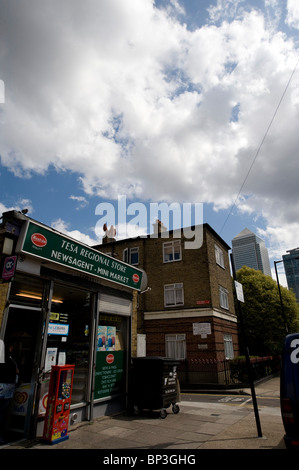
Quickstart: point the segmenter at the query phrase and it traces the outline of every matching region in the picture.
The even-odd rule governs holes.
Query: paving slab
[[[170,450],[176,449],[181,450],[234,449],[274,449],[287,450],[283,441],[284,430],[279,407],[259,407],[259,413],[262,431],[262,437],[258,438],[255,417],[252,404],[235,400],[233,404],[183,401],[180,404],[180,412],[175,415],[170,411],[166,419],[161,419],[158,412],[143,412],[139,415],[130,415],[125,413],[95,419],[92,423],[81,423],[69,430],[69,439],[53,445],[46,444],[38,439],[32,442],[24,441],[17,442],[0,448],[11,450],[23,449],[56,450],[94,449],[106,452],[113,450],[129,449],[149,451],[155,451],[159,449]],[[266,397],[279,397],[279,378],[274,378],[256,387],[256,395]]]

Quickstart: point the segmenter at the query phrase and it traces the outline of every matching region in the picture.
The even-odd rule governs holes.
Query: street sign
[[[244,303],[244,299],[243,288],[242,284],[237,281],[233,281],[235,282],[235,286],[237,298],[238,300]]]

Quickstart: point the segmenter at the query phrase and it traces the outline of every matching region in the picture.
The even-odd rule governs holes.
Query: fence
[[[249,381],[248,376],[248,372],[245,357],[240,357],[232,360],[219,360],[211,358],[207,359],[194,359],[181,361],[178,371],[178,376],[182,387],[195,387],[203,388],[209,385],[221,387],[238,387],[248,385]],[[253,380],[255,381],[272,374],[279,372],[280,368],[280,356],[269,356],[265,357],[256,357],[250,358],[253,376]]]

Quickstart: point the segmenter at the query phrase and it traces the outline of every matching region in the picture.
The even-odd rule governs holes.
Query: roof
[[[234,237],[234,239],[242,237],[251,235],[255,235],[254,233],[247,228],[246,228],[242,230],[239,234]]]
[[[226,247],[227,250],[230,250],[231,248],[220,236],[208,223],[205,223],[201,225],[212,234],[222,245]],[[105,243],[106,245],[124,242],[126,241],[128,242],[132,240],[141,239],[151,238],[150,234],[147,235],[130,238],[117,240],[109,241]],[[93,247],[99,249],[100,249],[101,244],[98,244]],[[169,230],[169,234],[173,234],[171,233],[178,231],[176,230]],[[191,230],[194,230],[196,226],[190,226]],[[189,227],[183,227],[185,228],[181,228],[182,231],[187,228]]]

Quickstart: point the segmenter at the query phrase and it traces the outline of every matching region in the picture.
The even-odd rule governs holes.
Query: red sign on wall
[[[14,275],[16,266],[17,258],[16,256],[9,256],[4,259],[4,264],[2,274],[2,279],[6,281],[9,281]]]

